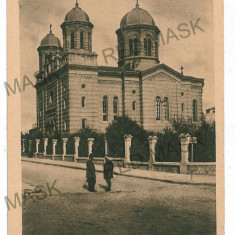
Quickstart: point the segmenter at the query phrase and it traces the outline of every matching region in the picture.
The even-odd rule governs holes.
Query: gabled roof
[[[204,86],[204,79],[202,78],[198,78],[190,76],[186,76],[180,73],[175,70],[164,64],[158,64],[158,65],[146,70],[141,72],[143,77],[144,76],[150,74],[161,69],[163,69],[167,71],[173,75],[177,77],[182,81],[199,82],[203,83]]]

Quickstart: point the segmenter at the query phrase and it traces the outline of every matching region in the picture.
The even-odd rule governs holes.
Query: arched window
[[[75,41],[74,32],[71,32],[71,49],[74,49],[75,47]]]
[[[63,101],[63,109],[64,109],[68,108],[65,106],[67,106],[66,101],[66,97]]]
[[[195,100],[193,100],[193,121],[196,122],[197,120],[197,101]]]
[[[138,54],[138,40],[136,37],[134,40],[134,55],[137,56]]]
[[[150,39],[145,38],[144,41],[144,55],[147,56],[151,56],[152,54],[152,40]]]
[[[86,127],[86,119],[84,117],[82,120],[82,129],[85,129]]]
[[[169,112],[168,99],[166,96],[163,101],[163,106],[164,120],[167,121],[169,120]]]
[[[108,100],[107,96],[104,96],[103,99],[103,121],[108,121]]]
[[[82,103],[82,107],[83,109],[86,105],[86,99],[83,95],[81,102]]]
[[[159,96],[157,97],[156,98],[156,120],[160,120],[160,110],[161,106],[160,108],[161,102],[161,100]]]
[[[92,33],[88,32],[88,50],[91,50],[91,34]]]
[[[118,97],[114,97],[113,102],[113,108],[114,116],[114,120],[116,120],[118,116]]]
[[[132,55],[137,56],[138,54],[138,40],[136,37],[134,40],[132,39],[129,40],[129,46],[130,52],[130,56],[134,56]]]
[[[148,39],[148,56],[151,56],[152,54],[152,43],[151,39]]]
[[[133,40],[131,39],[130,38],[129,42],[130,56],[133,56]]]
[[[83,49],[84,49],[84,34],[82,30],[80,33],[80,48]]]
[[[146,37],[144,40],[144,55],[147,56],[148,45]]]
[[[132,108],[134,112],[136,110],[137,102],[135,101],[132,102]]]

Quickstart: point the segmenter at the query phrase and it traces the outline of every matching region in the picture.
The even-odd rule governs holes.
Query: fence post
[[[44,143],[44,147],[43,158],[45,158],[47,153],[47,152],[48,138],[43,138]]]
[[[182,133],[180,136],[181,148],[181,156],[180,169],[180,173],[183,174],[187,174],[187,163],[189,162],[188,157],[189,159],[189,149],[190,135],[186,133]]]
[[[107,156],[109,154],[108,143],[106,135],[104,138],[105,144],[105,156]]]
[[[75,151],[74,158],[74,162],[76,162],[76,160],[79,156],[78,148],[79,146],[80,138],[78,137],[74,137],[74,141]]]
[[[191,137],[189,141],[189,142],[191,145],[191,162],[194,162],[194,151],[193,150],[194,144],[197,144],[197,137]]]
[[[133,136],[132,136],[128,134],[126,134],[125,136],[124,134],[125,146],[125,152],[124,165],[125,165],[130,162],[130,153],[131,143]]]
[[[155,162],[155,149],[157,142],[158,138],[157,140],[157,136],[150,136],[148,137],[149,145],[149,160],[148,165],[149,163],[149,169],[151,170],[153,169],[153,165]]]
[[[39,147],[40,139],[36,139],[36,158],[37,156],[37,155],[39,151]]]
[[[94,138],[89,138],[87,139],[88,143],[88,157],[92,152],[92,147],[94,143]]]
[[[62,138],[63,146],[63,152],[62,157],[62,161],[64,161],[64,157],[66,154],[66,146],[68,139],[69,138]]]
[[[29,152],[31,152],[32,148],[32,140],[29,140]]]
[[[53,161],[56,154],[56,151],[57,139],[52,139],[52,146],[53,144],[52,148],[53,147],[52,159]]]

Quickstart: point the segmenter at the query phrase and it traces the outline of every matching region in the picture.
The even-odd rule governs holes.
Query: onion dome
[[[90,22],[89,15],[88,17],[87,13],[80,8],[78,3],[76,1],[75,7],[67,13],[67,14],[65,18],[65,22],[77,21]]]
[[[126,14],[122,19],[120,25],[122,27],[129,25],[135,25],[139,24],[146,25],[150,25],[155,26],[155,23],[150,13],[145,10],[141,8],[140,9],[138,4],[137,3],[136,7]]]
[[[48,35],[47,33],[47,36],[43,38],[41,42],[41,46],[52,46],[61,47],[61,43],[59,39],[60,38],[58,38],[53,34],[51,29],[52,25],[50,25],[50,31]]]

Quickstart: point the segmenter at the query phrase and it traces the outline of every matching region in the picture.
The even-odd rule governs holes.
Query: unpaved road
[[[216,234],[216,188],[213,186],[199,186],[175,184],[132,178],[121,176],[114,176],[112,191],[106,193],[104,189],[106,184],[101,173],[97,173],[97,182],[96,187],[97,193],[92,193],[87,191],[86,186],[85,172],[86,171],[26,162],[22,162],[23,180],[23,189],[33,188],[38,185],[44,185],[47,197],[38,194],[41,200],[33,200],[29,198],[25,202],[23,209],[23,235],[62,235],[85,234],[134,234],[167,234],[171,235],[178,234],[185,234],[183,235],[196,234],[205,235]],[[46,183],[50,186],[57,180],[55,186],[60,192],[52,190],[50,195]]]

